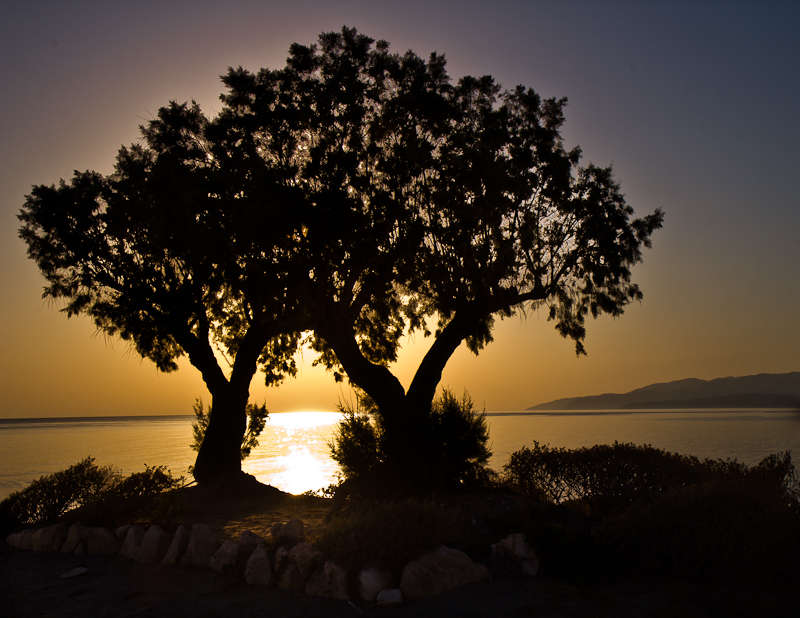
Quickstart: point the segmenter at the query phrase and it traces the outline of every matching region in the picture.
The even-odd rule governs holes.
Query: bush
[[[183,485],[183,477],[174,478],[164,466],[153,467],[145,466],[146,470],[123,478],[118,470],[110,466],[98,467],[94,462],[94,458],[88,457],[69,468],[42,477],[24,489],[13,493],[0,503],[0,513],[7,524],[34,524],[54,521],[68,512],[78,508],[91,507],[91,516],[104,524],[130,523],[143,516],[149,517],[167,514],[171,508],[169,501],[164,500],[163,492]]]
[[[459,520],[453,512],[441,508],[430,502],[420,502],[410,499],[402,502],[360,502],[357,508],[340,515],[330,522],[316,544],[325,554],[336,558],[353,569],[357,569],[366,564],[378,564],[390,570],[398,576],[406,564],[424,553],[453,539],[459,525]]]
[[[433,400],[430,412],[425,418],[425,427],[418,428],[418,439],[426,448],[417,448],[414,462],[406,462],[406,469],[398,469],[397,462],[390,459],[389,439],[380,411],[368,397],[361,395],[355,407],[339,402],[338,410],[345,415],[337,428],[330,446],[332,457],[341,467],[345,481],[355,482],[363,487],[379,488],[396,487],[406,479],[416,479],[418,486],[411,489],[419,491],[485,483],[493,474],[487,464],[492,452],[488,447],[489,426],[484,412],[477,412],[467,392],[459,399],[446,389]],[[413,465],[423,475],[415,475],[407,468]],[[424,477],[424,488],[420,476]]]
[[[22,490],[13,493],[0,503],[0,510],[3,514],[3,518],[17,523],[30,524],[54,521],[68,511],[80,507],[97,499],[103,490],[119,479],[119,471],[110,466],[98,467],[94,462],[94,458],[88,457],[66,469],[41,477]]]
[[[725,580],[800,576],[800,497],[796,472],[789,452],[770,455],[754,467],[735,460],[701,460],[645,446],[618,443],[579,449],[550,449],[535,442],[532,449],[525,448],[513,454],[505,468],[504,482],[515,490],[547,502],[562,504],[591,514],[596,525],[591,543],[587,536],[556,527],[548,532],[548,522],[531,522],[529,533],[544,562],[563,576],[565,552],[582,554],[581,562],[591,563],[598,550],[606,557],[605,568],[610,569],[615,556],[619,566],[634,573]]]
[[[705,460],[664,451],[648,445],[641,446],[617,443],[577,449],[551,448],[535,441],[532,450],[526,447],[511,455],[509,462],[504,467],[504,482],[514,490],[546,502],[568,504],[585,511],[596,519],[601,519],[613,513],[619,512],[635,502],[655,494],[712,480],[731,482],[753,481],[783,491],[789,500],[797,500],[797,481],[789,452],[771,455],[753,468],[735,460]]]
[[[607,520],[595,533],[597,540],[629,571],[686,578],[697,578],[718,581],[735,581],[754,580],[764,582],[778,578],[790,581],[800,576],[800,518],[796,503],[787,500],[785,491],[752,478],[737,482],[714,480],[699,484],[675,489],[631,506],[628,510]]]
[[[92,514],[98,521],[110,526],[134,523],[149,523],[155,521],[166,523],[172,520],[179,514],[180,506],[175,496],[167,492],[183,485],[184,477],[174,478],[164,465],[151,467],[145,464],[145,471],[134,473],[127,477],[121,478],[110,484],[101,492],[94,504]]]

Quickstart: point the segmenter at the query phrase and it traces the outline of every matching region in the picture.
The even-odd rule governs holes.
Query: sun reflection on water
[[[330,457],[329,443],[337,423],[343,416],[338,412],[295,412],[291,413],[277,413],[270,416],[259,440],[259,445],[243,463],[243,469],[254,476],[260,481],[290,493],[297,494],[326,487],[335,481],[340,468]]]

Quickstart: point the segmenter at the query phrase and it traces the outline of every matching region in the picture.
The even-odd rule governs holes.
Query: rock
[[[196,566],[204,568],[208,567],[210,560],[219,547],[219,541],[208,526],[204,524],[193,524],[191,536],[186,551],[181,559],[181,564],[185,566]]]
[[[38,552],[55,552],[60,550],[66,539],[68,532],[67,524],[61,523],[45,528],[43,528],[35,532],[32,541],[32,550]]]
[[[60,576],[61,579],[67,579],[82,575],[88,572],[88,569],[85,567],[77,567],[65,573]]]
[[[311,574],[316,568],[318,563],[322,561],[323,557],[322,553],[309,543],[299,543],[292,548],[288,553],[285,560],[288,564],[281,574],[278,586],[284,589],[302,592]]]
[[[167,564],[175,564],[179,562],[183,556],[188,546],[190,536],[184,525],[180,525],[175,534],[167,552],[162,560],[162,563]]]
[[[391,588],[393,581],[391,575],[387,572],[373,567],[364,569],[360,571],[357,577],[360,597],[365,601],[370,602],[374,602],[382,590]]]
[[[143,563],[156,563],[160,561],[166,553],[170,545],[169,537],[165,531],[157,525],[149,526],[147,531],[142,539],[138,549],[137,555],[134,559],[138,562]]]
[[[540,562],[535,552],[527,541],[525,534],[521,533],[515,533],[491,546],[491,563],[494,572],[508,570],[507,563],[511,560],[514,564],[515,570],[529,576],[535,576],[540,567]]]
[[[20,537],[18,545],[19,549],[27,550],[31,549],[32,545],[33,537],[36,531],[32,529],[26,529],[20,533]]]
[[[485,581],[489,575],[488,569],[484,566],[476,564],[464,553],[441,545],[435,550],[424,555],[408,564],[403,571],[401,581],[400,588],[405,598],[416,599],[434,596],[454,590],[468,583]]]
[[[277,585],[284,590],[298,592],[304,592],[306,581],[302,576],[297,566],[293,564],[289,564],[282,572]]]
[[[236,561],[237,556],[239,552],[239,543],[231,540],[225,540],[209,561],[209,568],[217,571],[221,571],[226,568],[232,566]]]
[[[17,533],[13,533],[9,535],[6,539],[7,544],[13,547],[19,547],[21,537],[23,533],[19,532]]]
[[[61,553],[71,553],[75,551],[81,540],[84,527],[79,522],[75,522],[69,529],[64,543],[61,549]]]
[[[130,525],[124,525],[119,527],[115,530],[115,534],[117,538],[120,542],[124,542],[127,535],[128,530],[134,526]]]
[[[384,589],[379,592],[377,596],[377,606],[397,606],[403,604],[403,595],[400,589]]]
[[[271,535],[281,544],[293,542],[299,539],[303,538],[304,530],[304,526],[302,521],[297,518],[285,523],[276,523],[271,526],[270,531]]]
[[[137,560],[140,552],[140,546],[146,532],[141,527],[135,526],[129,527],[120,549],[120,554],[132,560]]]
[[[243,531],[240,538],[240,543],[241,547],[246,548],[250,550],[250,552],[254,551],[258,545],[266,545],[267,543],[266,539],[250,531]]]
[[[318,563],[322,561],[323,557],[322,553],[312,545],[308,543],[301,543],[296,545],[289,551],[288,558],[289,563],[296,565],[303,579],[307,580],[315,569]]]
[[[266,585],[270,583],[272,573],[270,566],[270,561],[264,548],[263,545],[258,545],[249,558],[245,566],[244,579],[248,584],[255,585]]]
[[[277,573],[281,571],[286,563],[288,559],[289,549],[282,546],[277,549],[275,553],[274,560],[274,571]]]
[[[75,555],[82,555],[87,553],[87,547],[86,543],[82,540],[76,545],[74,552]]]
[[[327,560],[322,567],[313,572],[305,586],[305,593],[310,595],[334,598],[341,600],[347,600],[349,597],[347,590],[346,572],[342,567],[337,564]]]
[[[86,543],[86,553],[92,555],[105,555],[116,554],[119,549],[119,543],[115,535],[109,529],[102,527],[84,529],[82,536],[82,541]]]

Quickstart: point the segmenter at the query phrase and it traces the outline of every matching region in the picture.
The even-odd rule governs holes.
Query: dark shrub
[[[119,472],[111,466],[99,467],[94,464],[94,458],[88,457],[64,470],[40,477],[24,489],[13,493],[0,503],[0,509],[5,519],[18,523],[29,524],[54,521],[68,511],[84,505],[97,499],[103,490],[119,479]]]
[[[419,461],[414,462],[419,470],[424,470],[426,487],[417,489],[435,489],[485,483],[493,474],[487,465],[491,452],[488,446],[489,426],[484,412],[477,412],[467,392],[459,399],[446,389],[433,401],[430,413],[426,418],[426,428],[420,431],[420,438],[429,447],[419,450]],[[366,493],[373,493],[381,487],[393,487],[402,482],[387,459],[386,436],[380,412],[368,398],[362,396],[355,408],[340,401],[339,409],[345,416],[337,429],[330,447],[333,459],[341,466],[345,481],[354,481],[364,487],[372,488]]]
[[[89,457],[66,469],[44,476],[24,489],[13,493],[0,503],[0,512],[5,525],[30,524],[54,521],[68,512],[80,508],[85,510],[94,523],[110,525],[121,523],[131,523],[141,518],[159,518],[167,515],[174,507],[174,501],[166,498],[163,492],[183,485],[183,477],[174,478],[164,466],[153,467],[145,466],[146,470],[123,478],[119,471],[111,466],[97,467],[93,458]]]
[[[615,442],[613,446],[605,445],[577,449],[551,448],[535,441],[532,450],[526,447],[511,455],[509,463],[504,466],[504,481],[518,492],[552,503],[571,503],[574,507],[586,509],[593,517],[599,518],[627,506],[636,500],[651,493],[699,482],[705,478],[698,459],[666,452],[647,445],[639,446]]]
[[[366,407],[359,400],[354,407],[340,401],[336,409],[345,416],[337,426],[332,440],[329,444],[332,458],[338,463],[345,479],[351,479],[368,476],[378,467],[381,461],[380,439],[383,433],[379,418],[374,408]]]
[[[763,581],[777,577],[789,578],[800,575],[800,518],[796,503],[788,500],[785,492],[771,484],[752,479],[736,482],[714,480],[669,491],[633,505],[626,511],[607,520],[596,532],[596,539],[630,571],[679,577],[715,580],[752,580]]]
[[[92,510],[92,516],[100,523],[111,526],[133,523],[148,523],[156,521],[168,523],[178,515],[179,504],[175,496],[167,492],[183,485],[183,477],[174,478],[164,465],[151,467],[145,464],[145,471],[135,473],[109,484],[98,497]]]

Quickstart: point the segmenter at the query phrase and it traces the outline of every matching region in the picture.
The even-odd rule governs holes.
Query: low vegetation
[[[443,509],[431,501],[419,501],[410,499],[400,502],[360,502],[357,508],[349,509],[347,513],[333,519],[316,543],[323,552],[354,569],[365,565],[378,564],[391,570],[398,576],[406,564],[421,554],[453,539],[459,523],[457,515],[454,511]]]
[[[489,426],[484,412],[476,410],[467,391],[459,398],[446,388],[442,393],[433,400],[427,422],[425,440],[436,448],[420,449],[419,456],[425,459],[418,467],[427,471],[427,487],[438,489],[488,484],[494,475],[487,465],[492,452],[489,447]],[[399,488],[403,479],[386,477],[394,476],[388,461],[386,437],[381,415],[373,402],[363,395],[354,406],[340,401],[338,409],[344,416],[330,445],[332,457],[340,466],[345,481],[370,488],[374,494],[381,487]]]
[[[572,580],[587,580],[616,574],[720,582],[749,582],[788,585],[800,576],[800,487],[790,452],[771,455],[753,467],[734,460],[702,460],[650,447],[618,443],[578,449],[552,448],[536,443],[513,454],[501,475],[478,492],[435,495],[429,500],[377,500],[365,493],[356,497],[315,536],[318,547],[352,569],[375,564],[398,572],[409,560],[443,543],[470,544],[462,535],[474,529],[494,541],[511,532],[525,532],[540,557],[544,577]],[[169,491],[182,485],[183,477],[176,479],[163,467],[150,467],[126,477],[112,467],[98,467],[90,457],[68,468],[40,478],[0,503],[0,512],[5,523],[32,524],[54,521],[75,509],[106,525],[176,521],[180,514],[177,492]],[[380,464],[380,428],[364,410],[349,413],[332,448],[346,475],[355,478]],[[474,427],[472,451],[456,450],[452,453],[475,452],[475,444],[485,446],[482,416],[475,413],[467,397],[458,400],[447,394],[436,413],[443,417],[458,417]],[[530,505],[499,526],[464,506],[474,499],[495,506],[509,495],[521,500],[520,494],[529,497]],[[474,481],[485,465],[483,455],[459,466],[454,460],[448,471],[460,470],[462,484]]]
[[[587,526],[582,530],[551,521],[531,521],[529,533],[545,555],[552,557],[558,569],[559,556],[571,555],[573,576],[598,567],[600,556],[606,573],[615,566],[624,572],[719,581],[753,579],[765,581],[800,575],[800,495],[796,471],[789,452],[771,455],[753,467],[734,460],[702,460],[645,446],[618,443],[578,449],[553,449],[535,442],[532,449],[524,448],[513,454],[504,469],[503,483],[516,491],[586,516]]]
[[[40,477],[25,488],[10,495],[0,503],[0,514],[5,526],[20,524],[35,524],[53,522],[69,512],[78,509],[87,509],[86,514],[93,519],[108,525],[117,525],[121,523],[134,523],[140,520],[166,520],[171,518],[177,507],[174,497],[166,493],[183,485],[183,477],[174,478],[165,466],[145,466],[145,470],[125,477],[113,466],[97,466],[90,456],[64,470]]]

